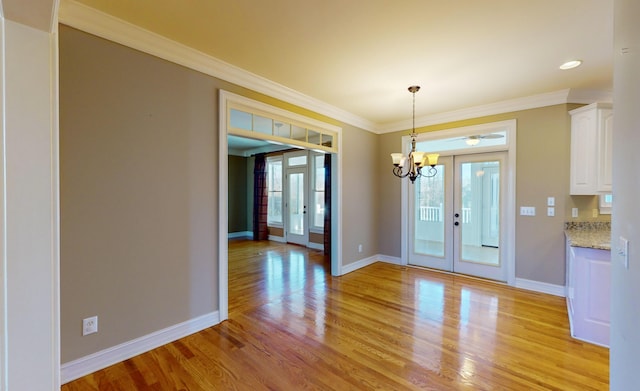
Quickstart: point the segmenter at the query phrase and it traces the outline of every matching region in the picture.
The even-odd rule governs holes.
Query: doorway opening
[[[443,271],[464,274],[507,283],[511,285],[515,283],[515,143],[516,120],[512,120],[424,134],[418,138],[418,150],[440,153],[437,176],[427,178],[420,178],[413,184],[403,183],[402,259],[405,264],[427,267]]]
[[[218,230],[219,276],[219,320],[222,321],[228,318],[229,312],[229,263],[228,240],[229,173],[228,168],[229,150],[228,137],[235,137],[271,145],[271,151],[295,148],[303,150],[304,155],[310,151],[315,151],[328,161],[330,190],[326,193],[331,207],[327,213],[330,223],[330,267],[332,275],[340,275],[342,264],[340,249],[341,235],[340,219],[341,207],[340,185],[341,181],[341,128],[309,118],[235,94],[221,90],[219,115],[220,119],[219,140],[219,226]],[[294,180],[306,179],[299,176]]]

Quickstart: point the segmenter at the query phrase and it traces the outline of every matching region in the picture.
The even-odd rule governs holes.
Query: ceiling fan
[[[496,133],[492,133],[488,134],[472,135],[456,138],[451,140],[465,140],[466,145],[473,146],[479,144],[480,140],[483,139],[495,139],[504,137],[504,135]]]

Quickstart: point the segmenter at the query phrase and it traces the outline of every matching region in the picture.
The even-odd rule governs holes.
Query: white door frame
[[[309,240],[308,206],[309,204],[309,154],[306,150],[302,152],[285,153],[283,157],[283,176],[284,180],[283,195],[284,193],[283,201],[284,205],[283,212],[283,218],[284,236],[285,242],[308,246]],[[303,205],[303,226],[302,228],[303,234],[295,234],[291,233],[291,222],[290,218],[291,206],[290,198],[291,192],[290,181],[289,174],[303,174]],[[298,156],[306,156],[307,160],[306,164],[295,166],[288,166],[288,158]]]
[[[507,196],[505,200],[507,213],[504,217],[506,234],[504,243],[507,268],[507,284],[514,287],[516,281],[515,272],[515,243],[516,209],[516,141],[517,120],[513,119],[504,121],[482,124],[439,131],[418,134],[418,141],[436,140],[502,131],[506,131],[506,144],[498,147],[483,147],[479,145],[467,150],[451,151],[451,154],[479,153],[497,151],[507,151],[507,171],[506,176],[507,184],[505,189]],[[402,180],[401,189],[401,265],[408,265],[409,244],[410,238],[409,232],[410,217],[408,212],[409,208],[409,193],[411,185],[408,180]],[[402,141],[402,149],[405,155],[410,151],[410,136],[403,136]]]
[[[282,118],[297,118],[311,123],[320,122],[243,96],[226,91],[220,89],[219,94],[218,163],[218,218],[218,295],[219,301],[218,316],[220,323],[228,318],[228,152],[227,105],[228,101],[238,102],[250,107],[258,109],[268,113],[274,113]],[[336,133],[338,152],[332,153],[331,168],[331,275],[338,276],[344,274],[342,263],[342,195],[341,191],[342,185],[342,129],[336,126],[322,123],[322,126],[329,127]]]

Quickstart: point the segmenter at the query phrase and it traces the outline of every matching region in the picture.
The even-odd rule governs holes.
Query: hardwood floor
[[[62,391],[89,390],[403,390],[414,389],[447,390],[608,390],[608,349],[571,339],[564,299],[516,289],[464,277],[449,275],[416,268],[377,263],[340,277],[331,277],[324,256],[318,251],[285,244],[236,240],[229,243],[229,296],[230,320],[62,386]]]

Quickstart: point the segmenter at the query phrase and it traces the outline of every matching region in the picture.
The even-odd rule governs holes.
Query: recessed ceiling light
[[[577,67],[581,65],[583,61],[579,60],[574,60],[566,62],[559,67],[559,69],[564,70],[572,69]]]

